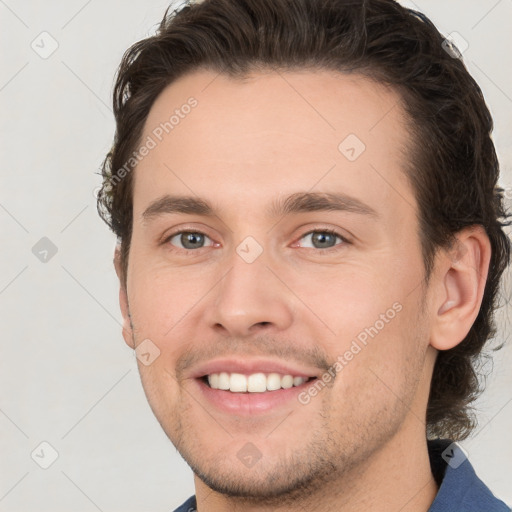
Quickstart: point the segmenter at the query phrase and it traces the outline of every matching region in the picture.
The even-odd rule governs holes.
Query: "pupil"
[[[327,239],[327,244],[328,246],[329,237],[331,242],[335,241],[334,237],[332,234],[328,233],[318,233],[313,235],[313,239],[314,243],[315,241],[319,243],[321,247],[325,246]]]
[[[181,238],[181,242],[184,247],[187,248],[196,248],[194,244],[198,244],[200,245],[202,241],[202,235],[198,233],[188,233],[186,234],[182,234]],[[188,245],[191,244],[192,246]]]

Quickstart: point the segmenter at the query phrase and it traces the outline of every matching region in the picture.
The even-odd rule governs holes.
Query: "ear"
[[[479,312],[487,278],[491,253],[491,245],[483,226],[471,226],[460,231],[456,236],[456,242],[450,250],[439,252],[438,271],[436,275],[436,280],[430,345],[439,350],[447,350],[452,348],[462,341],[470,330]]]
[[[115,249],[114,262],[115,270],[120,282],[119,297],[120,308],[123,316],[123,325],[122,334],[126,343],[130,348],[135,349],[132,326],[131,322],[127,292],[126,288],[124,284],[122,275],[121,256],[120,245],[118,244]]]

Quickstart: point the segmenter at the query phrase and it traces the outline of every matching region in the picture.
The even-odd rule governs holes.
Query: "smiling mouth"
[[[262,373],[260,372],[247,375],[239,373],[221,372],[202,376],[199,379],[212,389],[219,390],[229,391],[233,393],[262,393],[297,387],[316,379],[316,377],[310,377],[294,376],[289,374],[269,373]]]

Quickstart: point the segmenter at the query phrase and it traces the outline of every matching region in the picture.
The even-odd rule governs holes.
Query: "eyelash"
[[[339,250],[341,246],[351,244],[345,237],[335,230],[326,228],[328,229],[313,229],[301,235],[298,240],[299,240],[313,233],[318,233],[329,234],[339,238],[343,242],[334,246],[323,249],[313,248],[306,248],[317,252],[328,253],[334,251]],[[207,234],[200,231],[188,230],[183,230],[177,231],[171,234],[163,240],[162,244],[168,244],[173,237],[184,233],[202,235],[209,238]],[[207,247],[202,247],[198,249],[185,249],[173,246],[173,250],[180,252],[196,252]]]

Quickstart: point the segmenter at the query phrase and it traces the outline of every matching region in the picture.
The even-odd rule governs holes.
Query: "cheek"
[[[139,267],[137,271],[132,273],[129,289],[130,309],[138,340],[141,336],[150,338],[161,339],[173,337],[178,326],[185,320],[188,313],[204,294],[207,284],[196,272],[187,272],[182,269],[172,269],[156,266],[145,265]]]
[[[178,269],[170,269],[166,266],[154,266],[146,265],[138,267],[137,272],[132,272],[129,290],[130,309],[134,331],[135,342],[137,346],[147,339],[156,345],[159,355],[148,367],[138,361],[139,370],[146,394],[156,407],[164,395],[171,403],[178,399],[177,393],[179,387],[175,377],[175,363],[192,345],[191,341],[205,339],[205,323],[200,323],[206,302],[205,298],[218,279],[212,271],[199,272],[190,268]]]
[[[422,373],[424,353],[426,344],[422,346],[423,332],[420,319],[417,315],[417,309],[404,305],[402,310],[379,330],[372,329],[375,325],[369,325],[359,332],[364,333],[365,344],[355,338],[343,342],[344,350],[331,351],[340,357],[341,370],[336,377],[332,403],[332,424],[340,424],[344,422],[347,426],[347,435],[358,436],[369,435],[369,442],[375,434],[368,435],[374,430],[376,424],[385,425],[382,431],[393,431],[398,428],[412,405]],[[410,321],[411,317],[417,318],[413,325]]]
[[[397,310],[402,302],[404,294],[397,282],[389,279],[389,274],[384,274],[372,268],[360,266],[331,268],[307,277],[299,276],[293,284],[293,288],[315,318],[325,325],[325,340],[333,344],[333,349],[338,345],[344,346],[346,342],[360,335],[364,339],[365,329],[372,327],[376,323],[379,331],[386,326],[398,316]]]
[[[324,329],[324,346],[333,363],[337,361],[342,374],[340,380],[344,386],[356,382],[366,383],[370,382],[375,383],[377,377],[373,374],[372,370],[394,389],[401,389],[407,373],[405,366],[411,366],[424,349],[427,341],[421,330],[421,315],[420,304],[422,291],[420,273],[417,267],[400,272],[377,272],[373,269],[365,269],[359,268],[355,271],[340,273],[336,278],[324,279],[320,288],[318,280],[313,279],[304,282],[302,289],[309,309],[315,312],[325,325],[329,327],[329,331]],[[370,397],[372,385],[367,390]]]

